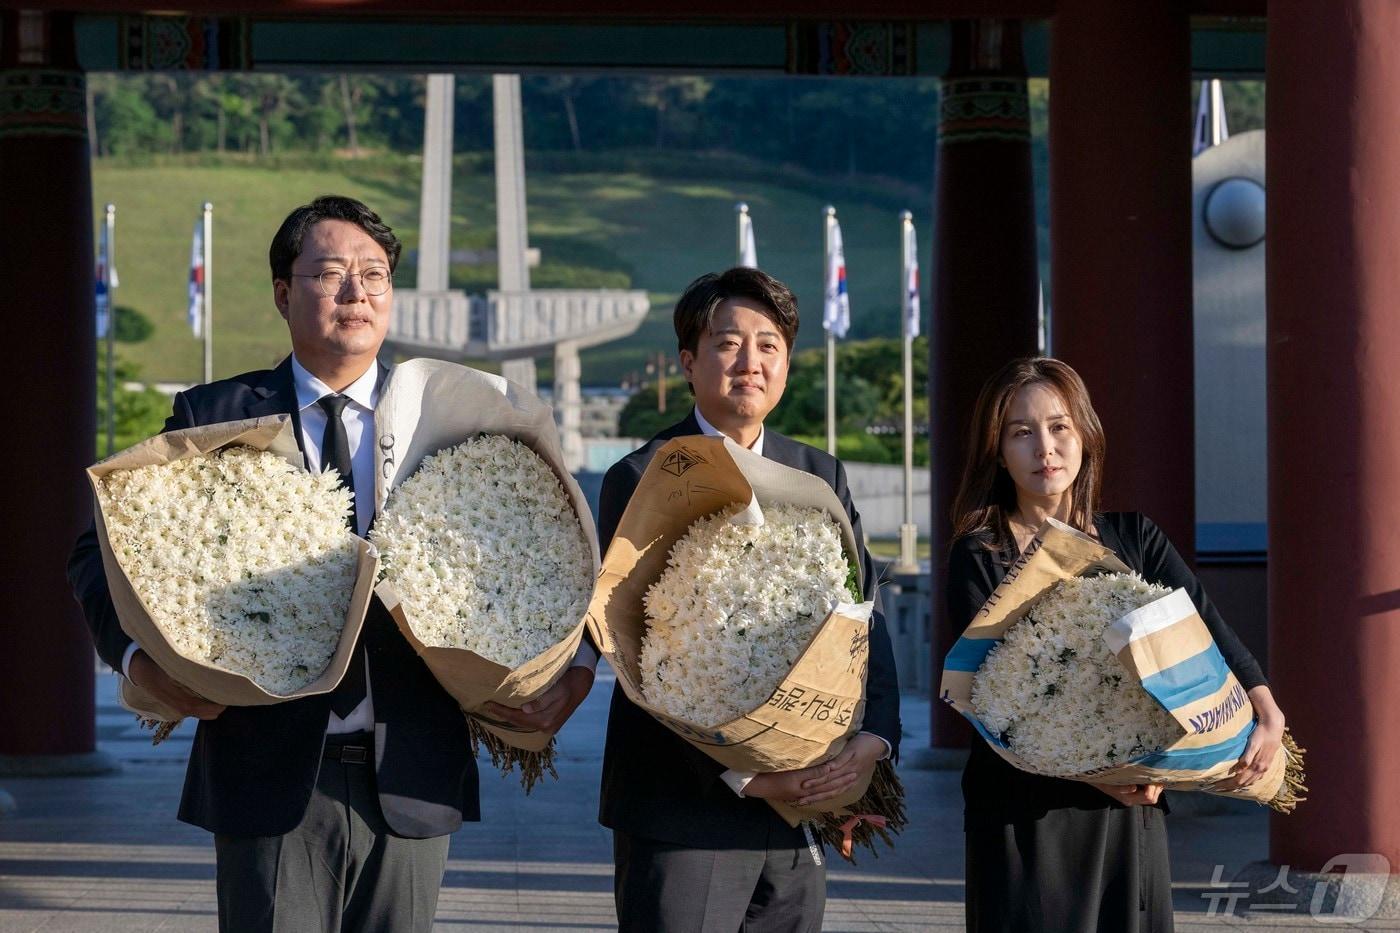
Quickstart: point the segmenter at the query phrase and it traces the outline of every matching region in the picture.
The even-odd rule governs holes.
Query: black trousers
[[[432,929],[450,836],[412,839],[391,835],[384,820],[377,797],[372,759],[359,763],[329,759],[322,762],[317,784],[302,822],[293,830],[280,836],[215,835],[218,910],[221,933],[426,933]],[[327,745],[357,744],[373,748],[372,736],[328,736]]]
[[[615,896],[620,933],[819,933],[825,906],[825,852],[819,866],[806,846],[793,847],[788,841],[762,849],[718,849],[696,848],[658,841],[614,830]]]
[[[1164,815],[1160,808],[1136,806],[1127,808],[1053,809],[1036,819],[1005,823],[969,818],[966,827],[966,919],[969,933],[1172,933],[1173,915],[1168,846]]]

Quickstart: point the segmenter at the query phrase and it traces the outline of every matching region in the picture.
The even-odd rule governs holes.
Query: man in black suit
[[[432,924],[450,836],[466,820],[479,820],[478,781],[462,713],[399,633],[378,599],[372,602],[347,675],[334,692],[269,706],[224,708],[196,696],[162,670],[123,633],[111,602],[94,529],[79,538],[68,572],[102,659],[162,702],[199,719],[178,818],[214,832],[221,931],[428,931]],[[191,388],[177,395],[165,430],[279,414],[290,414],[309,470],[335,467],[353,490],[355,532],[365,534],[374,516],[374,411],[387,371],[376,361],[392,315],[392,275],[402,247],[390,228],[362,202],[328,195],[290,213],[269,248],[274,301],[289,329],[292,354],[277,367]],[[574,666],[543,698],[512,714],[524,725],[555,732],[587,693],[593,678],[591,665]]]
[[[833,798],[849,789],[861,773],[896,751],[900,733],[896,676],[872,562],[861,543],[865,598],[875,600],[863,729],[831,763],[797,771],[759,774],[728,771],[630,702],[619,687],[613,694],[603,763],[600,822],[614,830],[616,902],[621,930],[665,933],[820,930],[825,898],[825,861],[811,837],[786,825],[763,800],[774,799],[803,805]],[[773,460],[819,476],[833,488],[848,512],[858,543],[863,535],[840,462],[830,455],[764,428],[763,421],[782,396],[799,319],[795,298],[782,283],[758,270],[743,267],[700,277],[682,295],[673,314],[681,362],[696,401],[691,414],[609,469],[600,492],[599,543],[606,549],[631,496],[658,447],[675,436],[723,434]]]

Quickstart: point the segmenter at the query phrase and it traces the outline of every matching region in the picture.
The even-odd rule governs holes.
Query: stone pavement
[[[0,820],[0,933],[113,933],[117,931],[214,931],[216,927],[212,845],[207,834],[174,819],[193,728],[186,724],[157,748],[115,701],[115,677],[98,674],[98,727],[100,747],[122,761],[121,772],[98,778],[0,778],[19,808]],[[604,666],[592,693],[560,736],[560,779],[540,785],[527,799],[514,778],[504,779],[482,763],[483,823],[467,825],[453,837],[436,923],[437,930],[588,931],[614,929],[610,834],[596,823],[598,775],[611,676]],[[963,891],[961,805],[957,771],[903,769],[913,823],[890,852],[831,868],[825,929],[837,931],[961,931]],[[1184,931],[1316,926],[1305,914],[1267,920],[1207,915],[1212,874],[1227,881],[1249,862],[1266,858],[1267,824],[1263,810],[1249,809],[1213,816],[1174,815],[1169,819],[1178,928]],[[928,701],[904,697],[905,749],[927,746]]]

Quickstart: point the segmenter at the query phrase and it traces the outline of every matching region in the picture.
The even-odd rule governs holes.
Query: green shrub
[[[139,381],[139,370],[134,365],[118,361],[116,368],[116,380],[114,388],[115,416],[115,444],[112,452],[122,450],[159,433],[172,409],[171,399],[148,384],[136,390],[126,388],[124,384]],[[107,389],[105,375],[100,367],[97,376],[97,427],[95,449],[99,458],[107,456]]]
[[[144,315],[139,311],[130,307],[118,305],[115,309],[115,328],[114,337],[117,342],[126,343],[138,343],[146,340],[155,332],[154,324]]]
[[[628,400],[619,417],[619,436],[648,439],[660,431],[674,424],[686,415],[693,403],[683,379],[667,379],[667,411],[663,413],[657,411],[657,395],[654,383],[648,383]]]

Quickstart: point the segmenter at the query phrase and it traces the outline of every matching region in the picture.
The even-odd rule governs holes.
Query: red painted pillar
[[[1400,95],[1400,7],[1391,0],[1292,0],[1270,4],[1268,29],[1267,176],[1269,585],[1270,671],[1273,687],[1299,741],[1308,751],[1308,799],[1292,816],[1272,819],[1271,861],[1314,872],[1335,855],[1381,853],[1400,872],[1400,744],[1400,477],[1400,279],[1395,252],[1400,236],[1400,128],[1394,106]]]
[[[1050,98],[1052,293],[1052,353],[1077,369],[1086,381],[1108,437],[1103,506],[1143,511],[1155,520],[1189,561],[1194,555],[1195,514],[1190,140],[1191,136],[1189,20],[1182,4],[1171,0],[1060,0],[1052,29]]]
[[[0,537],[0,564],[6,568],[5,606],[0,627],[0,770],[90,770],[104,759],[94,753],[94,650],[64,573],[74,539],[90,518],[90,496],[82,471],[94,459],[95,369],[93,224],[83,75],[76,65],[71,15],[8,12],[0,14],[0,186],[0,256],[5,256],[5,309],[14,343],[4,362],[10,402],[5,409],[10,452],[0,467],[0,483],[7,489],[5,534]]]
[[[936,188],[933,321],[930,345],[932,464],[932,552],[933,671],[941,672],[943,658],[961,632],[945,612],[946,558],[951,527],[951,505],[964,464],[970,413],[984,381],[1008,360],[1037,352],[1038,278],[1028,99],[1019,21],[979,20],[954,22],[949,70],[942,81]],[[933,703],[931,714],[932,745],[943,748],[965,748],[974,734],[963,718],[944,703]]]

